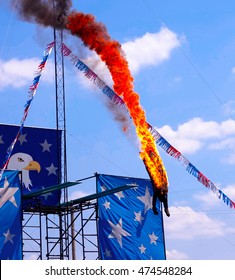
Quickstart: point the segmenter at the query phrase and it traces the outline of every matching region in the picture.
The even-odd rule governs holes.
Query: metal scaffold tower
[[[71,183],[67,183],[67,167],[66,144],[66,130],[65,95],[64,59],[61,49],[63,41],[63,29],[54,29],[54,43],[55,84],[56,106],[56,112],[57,144],[58,149],[57,153],[58,159],[58,186],[61,191],[60,205],[52,207],[46,207],[41,205],[40,197],[40,193],[30,197],[34,199],[34,203],[25,209],[23,213],[23,253],[24,259],[32,258],[35,259],[58,259],[62,260],[73,259],[98,259],[97,222],[97,202],[79,202],[72,205],[68,204],[68,187]],[[50,191],[50,188],[46,188],[45,193]],[[90,177],[95,179],[95,176]]]
[[[82,181],[86,181],[89,179],[96,178],[96,176],[92,176],[75,182],[68,182],[56,185],[34,193],[24,196],[24,199],[33,199],[36,203],[29,207],[25,213],[24,211],[23,232],[23,237],[24,247],[23,251],[24,259],[32,258],[40,260],[45,259],[84,259],[98,259],[97,212],[98,214],[97,207],[96,194],[67,202],[60,203],[61,205],[53,207],[40,206],[40,196],[51,192],[57,189],[63,190],[78,184]],[[62,228],[60,223],[66,214],[68,217],[67,224],[63,223]],[[70,255],[66,254],[70,251]]]
[[[67,259],[72,259],[95,260],[100,258],[99,253],[98,226],[98,200],[99,198],[130,189],[135,185],[132,184],[128,184],[101,192],[97,192],[90,195],[65,202],[58,207],[50,208],[40,207],[40,205],[34,206],[32,208],[32,212],[25,215],[24,230],[24,241],[27,242],[27,249],[24,250],[24,254],[34,254],[39,259],[57,259],[61,256],[66,256],[67,251],[69,250],[70,254]],[[68,182],[56,185],[29,195],[25,196],[25,199],[30,198],[34,198],[36,202],[38,197],[40,201],[40,196],[50,192],[56,189],[65,189],[81,183],[90,184],[90,179],[97,179],[98,174],[75,182]],[[66,227],[64,224],[61,232],[58,217],[66,212],[69,218]],[[67,242],[60,246],[61,242],[66,237]],[[92,183],[92,185],[97,184],[97,181]]]
[[[30,244],[31,250],[25,249],[23,254],[32,253],[36,254],[38,259],[42,259],[42,245],[46,239],[46,246],[47,250],[46,255],[46,259],[69,259],[69,245],[68,247],[69,238],[67,230],[69,221],[69,216],[68,209],[61,209],[60,205],[57,207],[49,209],[42,208],[40,204],[36,204],[30,209],[24,210],[23,229],[23,237],[24,243]],[[58,185],[67,181],[67,168],[66,145],[66,125],[65,102],[64,68],[64,58],[61,49],[63,41],[63,29],[54,29],[54,54],[55,76],[56,113],[57,143],[58,151],[57,149],[58,165]],[[68,200],[68,192],[66,187],[61,190],[61,203],[66,203]],[[44,226],[47,228],[44,232],[42,228]],[[38,215],[39,220],[36,219]]]
[[[58,183],[63,183],[67,181],[67,171],[66,148],[66,125],[65,102],[65,96],[64,73],[64,59],[63,55],[61,51],[61,47],[63,42],[63,29],[54,29],[54,40],[55,44],[54,49],[55,71],[55,83],[56,105],[56,121],[58,145]],[[69,255],[68,236],[66,229],[68,226],[68,212],[65,208],[63,212],[59,210],[56,216],[54,214],[46,214],[46,223],[47,231],[46,235],[47,245],[47,259],[69,259]],[[61,203],[64,203],[68,201],[68,192],[66,187],[61,192]],[[53,219],[51,216],[53,215]]]

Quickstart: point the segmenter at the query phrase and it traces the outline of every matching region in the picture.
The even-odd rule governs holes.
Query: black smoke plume
[[[23,20],[36,23],[44,26],[48,26],[56,28],[65,28],[65,20],[72,6],[72,0],[18,0],[16,8],[20,16]]]

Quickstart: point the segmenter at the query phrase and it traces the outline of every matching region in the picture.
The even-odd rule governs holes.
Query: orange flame
[[[168,186],[168,181],[166,172],[161,158],[159,154],[153,137],[148,129],[145,113],[140,104],[139,99],[139,95],[134,91],[133,80],[134,80],[130,72],[127,61],[118,41],[112,40],[107,31],[106,27],[101,23],[97,23],[93,15],[78,13],[74,13],[67,17],[67,27],[71,32],[73,34],[81,38],[85,45],[96,52],[106,64],[112,76],[114,84],[113,88],[118,95],[122,97],[128,109],[136,129],[136,132],[139,138],[141,146],[141,150],[140,155],[153,182],[155,187],[159,188]]]

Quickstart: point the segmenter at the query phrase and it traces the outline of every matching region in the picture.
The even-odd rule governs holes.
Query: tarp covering
[[[22,213],[21,192],[21,188],[19,178],[19,171],[5,171],[0,182],[0,260],[21,260],[23,256],[22,255]]]
[[[159,202],[157,202],[157,207],[159,211],[160,215],[154,215],[152,208],[152,186],[150,180],[106,175],[99,175],[97,180],[98,192],[100,193],[125,185],[135,184],[136,186],[133,188],[115,193],[108,196],[104,196],[98,199],[98,213],[99,217],[98,224],[98,232],[100,256],[101,259],[123,260],[125,259],[136,260],[145,259],[143,260],[152,259],[161,260],[165,259],[165,246],[164,237],[162,216]]]
[[[43,190],[50,186],[58,184],[58,174],[59,170],[58,153],[58,145],[60,145],[61,131],[57,131],[56,129],[52,129],[29,127],[24,127],[20,136],[16,143],[12,154],[9,160],[7,168],[9,170],[18,170],[22,171],[22,190],[24,195]],[[1,124],[0,127],[0,164],[4,163],[4,158],[5,152],[15,136],[19,128],[18,126]],[[54,206],[59,204],[60,198],[60,191],[57,190],[45,195],[40,196],[40,204],[43,206]],[[27,199],[27,204],[23,203],[23,208],[27,207],[29,202]]]

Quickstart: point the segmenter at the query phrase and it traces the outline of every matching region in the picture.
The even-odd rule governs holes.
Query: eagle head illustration
[[[33,159],[29,154],[23,153],[17,153],[13,155],[12,155],[9,161],[7,169],[12,170],[18,170],[22,171],[22,181],[24,186],[27,190],[31,191],[30,188],[32,185],[29,174],[29,171],[37,171],[38,173],[41,171],[41,167],[39,163],[38,162],[33,160]]]

